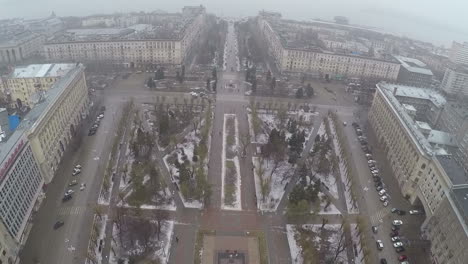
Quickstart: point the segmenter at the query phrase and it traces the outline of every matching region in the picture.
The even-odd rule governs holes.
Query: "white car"
[[[384,202],[388,200],[388,197],[384,195],[385,196],[380,197],[380,201]]]
[[[70,189],[65,192],[65,196],[73,194],[74,192],[74,191]]]
[[[392,245],[396,248],[404,246],[403,245],[403,243],[401,242],[397,242]]]
[[[76,169],[80,169],[83,167],[79,164],[77,164],[77,166],[76,164],[74,168]]]
[[[373,164],[377,161],[370,159],[372,160],[368,160],[368,164]]]
[[[75,176],[81,173],[81,169],[74,169],[72,173],[72,176]]]
[[[415,215],[422,214],[422,211],[416,210],[410,210],[409,213],[411,215]]]
[[[384,201],[383,204],[384,207],[387,207],[389,203],[387,202],[389,201]]]
[[[395,226],[399,226],[403,224],[404,223],[400,220],[393,220],[392,224]]]
[[[82,183],[80,186],[80,191],[83,191],[85,189],[86,185],[87,184]]]
[[[376,243],[378,249],[381,250],[384,248],[384,245],[382,241],[381,240],[377,240]]]
[[[386,194],[386,191],[387,190],[383,189],[378,192],[379,196],[384,196],[382,195]]]
[[[396,242],[400,241],[400,237],[396,236],[392,237],[391,240],[392,242]]]

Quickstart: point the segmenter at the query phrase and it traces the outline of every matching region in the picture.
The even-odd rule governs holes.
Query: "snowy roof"
[[[414,111],[415,113],[416,109],[413,105],[406,104],[403,104],[403,106],[406,110],[410,111]]]
[[[33,78],[54,77],[60,77],[64,75],[72,69],[76,67],[76,64],[33,64],[29,65],[20,67],[16,67],[10,75],[10,78]]]
[[[447,102],[444,96],[438,92],[434,90],[428,88],[424,88],[409,86],[398,84],[393,84],[382,82],[378,84],[381,87],[392,92],[395,92],[396,97],[407,97],[420,99],[429,100],[438,107],[444,106]]]
[[[125,28],[94,28],[92,29],[68,29],[67,32],[72,33],[83,36],[90,35],[119,35],[124,34],[129,32],[129,30]]]
[[[431,70],[427,68],[427,65],[419,60],[412,58],[411,58],[400,56],[395,55],[394,57],[399,61],[404,68],[411,72],[428,75],[433,75],[432,71]]]
[[[457,142],[455,138],[452,134],[443,131],[435,130],[431,130],[429,135],[428,138],[427,138],[430,143],[441,145],[452,146],[457,146]]]
[[[431,130],[432,129],[428,123],[427,122],[417,121],[416,122],[416,123],[420,129],[429,130]]]

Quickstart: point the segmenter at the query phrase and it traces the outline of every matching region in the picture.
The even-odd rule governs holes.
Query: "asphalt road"
[[[40,209],[34,218],[34,224],[26,244],[20,255],[21,263],[28,264],[37,260],[41,263],[84,263],[90,232],[90,227],[93,219],[94,209],[100,189],[104,165],[110,152],[111,139],[120,108],[118,104],[109,104],[107,108],[105,115],[97,132],[94,136],[83,136],[83,141],[77,152],[73,153],[68,152],[64,158],[52,182],[47,186],[46,197]],[[67,189],[73,189],[75,193],[70,201],[62,202],[62,198]],[[76,176],[70,175],[75,164],[82,164],[82,173]],[[58,219],[65,222],[64,226],[54,231],[53,226]],[[67,186],[75,178],[79,183],[73,187]],[[86,183],[86,190],[80,191],[79,189],[81,183]],[[84,135],[90,125],[84,127]],[[91,117],[93,121],[95,117]]]

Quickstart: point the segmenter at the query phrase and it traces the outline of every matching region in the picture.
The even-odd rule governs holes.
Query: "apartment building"
[[[431,243],[431,250],[434,263],[467,263],[468,257],[463,247],[453,245],[468,238],[468,229],[465,221],[467,214],[457,206],[447,206],[447,204],[454,204],[453,192],[461,186],[468,186],[468,176],[458,162],[448,152],[457,145],[452,139],[448,133],[432,129],[422,125],[424,121],[437,122],[441,115],[436,111],[430,114],[411,113],[408,106],[415,104],[412,108],[417,112],[426,112],[429,108],[422,108],[421,104],[425,101],[431,108],[438,106],[442,109],[445,103],[438,95],[427,89],[386,83],[379,83],[369,115],[369,122],[385,152],[390,163],[394,176],[397,180],[403,195],[413,204],[423,206],[426,214],[426,219],[421,227],[422,232]],[[442,214],[452,216],[453,225],[447,228],[445,221],[436,221]],[[451,248],[451,254],[440,254],[440,249]],[[441,239],[437,229],[452,233],[445,233],[445,238]],[[427,118],[434,115],[434,118]]]
[[[37,210],[38,198],[42,192],[43,179],[40,172],[39,168],[26,135],[27,127],[20,127],[12,135],[0,142],[0,158],[1,162],[0,169],[0,235],[0,259],[0,263],[15,263],[17,256],[22,244],[24,244],[28,235],[31,224],[30,218],[33,210]]]
[[[451,65],[447,67],[441,84],[440,89],[451,96],[457,97],[458,96],[468,96],[468,66],[459,64],[457,65]]]
[[[58,166],[75,133],[75,130],[82,119],[86,117],[88,113],[88,106],[89,102],[87,85],[86,84],[83,65],[78,64],[55,82],[45,94],[31,110],[32,113],[37,113],[36,120],[29,120],[25,119],[21,122],[34,122],[34,124],[28,132],[28,137],[32,150],[37,161],[45,182],[50,183]]]
[[[322,78],[338,79],[345,78],[363,78],[396,81],[400,68],[400,63],[393,58],[386,59],[341,53],[337,53],[326,50],[323,44],[317,39],[298,40],[297,36],[305,26],[301,24],[297,25],[290,21],[285,22],[277,17],[271,18],[261,14],[257,19],[257,25],[262,36],[268,46],[268,50],[274,61],[278,69],[282,72],[307,72]]]
[[[83,29],[68,30],[62,34],[47,42],[44,46],[44,53],[46,58],[51,61],[106,61],[114,63],[126,63],[132,66],[143,66],[149,64],[181,64],[190,53],[192,49],[196,44],[204,28],[205,16],[205,9],[200,7],[198,13],[193,13],[193,15],[171,14],[167,15],[163,14],[159,14],[159,16],[167,16],[167,20],[163,19],[152,26],[152,29],[142,32],[127,28],[123,29],[119,28]]]
[[[3,78],[4,82],[2,89],[3,94],[6,96],[12,107],[31,106],[33,105],[35,100],[37,100],[41,93],[48,90],[57,80],[59,78],[63,76],[69,71],[77,65],[73,64],[32,64],[30,65],[15,67],[8,75]]]
[[[45,40],[45,36],[28,31],[22,31],[18,33],[14,33],[6,34],[0,37],[0,64],[15,64],[20,62],[30,57],[38,54],[42,51]]]
[[[403,84],[412,86],[423,87],[431,87],[433,75],[432,71],[428,68],[426,64],[417,59],[400,56],[394,56],[400,63],[401,65],[397,80],[397,82]]]
[[[449,52],[449,60],[454,63],[457,64],[461,64],[468,65],[468,42],[460,43],[454,41],[451,48]]]

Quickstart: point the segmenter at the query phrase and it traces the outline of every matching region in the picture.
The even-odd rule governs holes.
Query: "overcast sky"
[[[58,16],[81,15],[87,15],[99,13],[106,13],[136,11],[151,11],[157,9],[165,10],[171,12],[177,12],[185,5],[194,5],[203,4],[209,12],[225,16],[249,16],[254,15],[262,9],[282,12],[283,17],[305,20],[317,18],[326,19],[331,19],[336,15],[347,16],[353,24],[359,24],[378,27],[394,33],[401,33],[407,36],[433,42],[437,44],[450,44],[452,40],[461,41],[468,41],[468,18],[467,14],[468,6],[468,1],[464,0],[329,0],[325,1],[309,0],[163,0],[79,0],[75,1],[69,0],[0,0],[0,19],[5,18],[19,17],[34,18],[47,16],[54,10]]]

